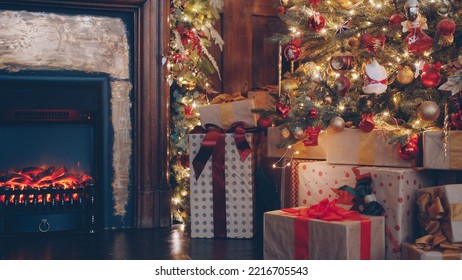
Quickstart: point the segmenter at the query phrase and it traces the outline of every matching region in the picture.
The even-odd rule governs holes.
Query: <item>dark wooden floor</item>
[[[191,239],[187,229],[179,225],[175,225],[170,228],[154,229],[105,230],[92,234],[77,232],[58,232],[42,234],[0,234],[0,259],[9,260],[121,260],[182,260],[186,259],[207,260],[215,259],[220,260],[234,259],[239,260],[262,259],[262,246],[261,238],[257,237],[253,239]]]

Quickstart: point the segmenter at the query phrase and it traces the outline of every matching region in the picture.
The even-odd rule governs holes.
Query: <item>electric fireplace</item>
[[[35,73],[5,74],[0,76],[0,229],[6,232],[41,232],[84,229],[91,232],[106,225],[111,214],[109,182],[111,178],[111,142],[108,136],[111,129],[109,118],[109,79],[104,76],[69,73],[59,74]]]

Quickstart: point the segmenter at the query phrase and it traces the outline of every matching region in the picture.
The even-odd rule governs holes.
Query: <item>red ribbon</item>
[[[375,80],[371,78],[366,74],[368,73],[365,73],[364,76],[364,82],[365,86],[373,84],[382,84],[386,85],[387,83],[387,79],[379,80]]]
[[[225,159],[225,141],[226,133],[234,133],[234,137],[236,145],[241,161],[245,161],[252,151],[245,137],[246,130],[244,122],[237,122],[232,124],[228,131],[212,124],[206,124],[204,128],[197,126],[191,130],[190,134],[206,134],[201,144],[201,146],[196,156],[193,160],[193,166],[196,180],[198,179],[211,155],[212,157],[212,174],[213,196],[213,210],[214,232],[214,237],[219,238],[226,238],[226,203],[225,180],[225,171],[224,167]]]
[[[332,200],[330,203],[328,199],[323,199],[320,203],[307,208],[297,208],[299,209],[289,208],[281,209],[282,211],[295,216],[294,227],[294,259],[309,259],[309,225],[308,221],[314,219],[318,219],[326,221],[338,221],[351,220],[360,221],[360,260],[371,259],[371,219],[362,217],[357,211],[346,210],[340,207],[336,206],[337,199]]]

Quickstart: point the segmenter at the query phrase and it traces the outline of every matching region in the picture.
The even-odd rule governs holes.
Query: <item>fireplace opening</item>
[[[9,232],[42,232],[68,230],[87,230],[91,232],[109,226],[112,215],[112,195],[110,184],[112,176],[112,141],[110,135],[111,128],[109,104],[110,96],[109,78],[104,75],[93,75],[82,73],[27,73],[0,73],[0,231]]]

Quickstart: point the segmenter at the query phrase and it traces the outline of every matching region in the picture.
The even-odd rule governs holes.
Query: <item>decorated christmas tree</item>
[[[170,153],[170,183],[172,190],[173,217],[175,222],[187,222],[189,218],[189,150],[187,140],[187,135],[192,128],[200,123],[198,116],[197,107],[206,103],[207,92],[212,92],[211,75],[220,75],[216,61],[207,49],[213,44],[217,44],[222,49],[224,42],[213,26],[219,18],[219,11],[223,6],[223,0],[171,0],[169,21],[170,27],[170,51],[164,58],[170,72],[167,78],[171,87]]]
[[[271,118],[274,124],[281,128],[282,146],[301,141],[307,146],[316,144],[318,131],[329,127],[340,132],[346,127],[360,129],[367,132],[375,128],[387,129],[388,141],[409,146],[403,152],[402,157],[413,157],[418,152],[414,145],[417,133],[434,128],[461,128],[459,101],[461,91],[460,58],[462,19],[462,2],[457,0],[277,0],[279,16],[285,24],[283,29],[272,37],[273,42],[280,44],[282,60],[290,64],[291,71],[281,74],[279,92],[274,93],[278,100],[273,110],[257,110],[263,118]]]

